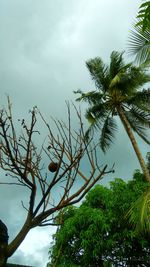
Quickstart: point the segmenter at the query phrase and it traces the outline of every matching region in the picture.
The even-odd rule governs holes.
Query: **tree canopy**
[[[48,265],[48,267],[57,266],[57,267],[70,266],[112,266],[112,264],[117,264],[117,266],[148,266],[150,259],[150,244],[149,246],[150,236],[148,233],[139,234],[128,222],[127,216],[126,216],[130,206],[146,190],[148,183],[143,183],[143,175],[137,170],[134,175],[134,180],[126,182],[118,178],[111,182],[109,188],[97,184],[87,195],[85,199],[79,208],[73,206],[69,208],[65,209],[61,217],[63,216],[63,224],[58,229],[54,237],[54,241],[50,251],[50,257],[51,261]]]

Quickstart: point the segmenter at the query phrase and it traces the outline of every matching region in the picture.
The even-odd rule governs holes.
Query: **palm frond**
[[[85,117],[88,119],[88,115],[92,113],[94,117],[98,120],[103,120],[107,117],[111,110],[110,107],[107,102],[97,102],[97,103],[89,107],[86,111]]]
[[[104,105],[99,103],[100,104],[94,105],[93,106],[88,108],[86,111],[85,116],[88,121],[90,125],[87,131],[86,130],[85,139],[88,140],[92,136],[94,132],[99,130],[100,132],[101,130],[101,126],[102,122],[106,116],[106,111]]]
[[[102,93],[96,91],[92,91],[85,93],[83,91],[79,90],[78,91],[74,91],[75,94],[80,94],[80,97],[77,98],[76,101],[83,101],[89,103],[91,105],[98,103],[96,102],[101,102],[102,98],[103,98],[103,94],[100,94]]]
[[[115,121],[114,118],[110,117],[107,117],[105,121],[104,122],[103,126],[101,130],[100,141],[100,146],[103,152],[105,153],[106,151],[110,146],[114,139],[116,130],[117,130],[117,126]]]
[[[120,52],[114,51],[111,53],[110,60],[110,65],[109,70],[111,79],[113,79],[125,66],[125,64],[123,58],[123,53],[125,52],[118,53]]]
[[[88,110],[87,112],[86,110],[86,117],[89,123],[91,124],[95,124],[96,120],[96,118],[92,112]]]
[[[135,55],[136,55],[135,60],[138,64],[147,63],[146,65],[148,65],[150,62],[150,30],[148,29],[144,31],[142,29],[142,25],[138,25],[140,26],[135,26],[131,33],[129,41],[129,50],[130,54]]]
[[[104,64],[101,58],[97,57],[95,58],[90,60],[86,62],[86,65],[90,73],[92,79],[95,83],[96,87],[103,92],[107,91],[107,90],[109,83],[108,67]]]
[[[146,127],[149,128],[150,128],[150,113],[145,111],[141,109],[136,106],[133,106],[130,111],[130,113],[133,117],[133,119],[137,120],[140,125],[146,128]]]
[[[119,82],[120,84],[122,73],[117,73],[119,74],[116,74],[114,78],[113,77],[110,83],[109,88],[110,89],[111,89],[117,86],[118,86]]]
[[[150,188],[148,188],[146,192],[139,198],[137,200],[135,203],[133,203],[127,215],[128,219],[129,217],[129,222],[134,226],[137,232],[144,232],[149,233],[150,231]]]
[[[123,95],[127,95],[131,96],[134,92],[137,92],[138,88],[142,86],[144,84],[150,81],[150,75],[145,72],[144,73],[144,68],[140,67],[135,67],[130,63],[126,65],[111,79],[111,80],[109,88],[112,89],[114,88],[119,90],[122,94]]]
[[[110,89],[114,87],[120,90],[123,94],[123,95],[132,94],[133,94],[133,92],[146,83],[150,81],[150,75],[145,72],[145,68],[141,66],[140,67],[136,67],[131,63],[125,64],[123,60],[123,53],[120,53],[113,51],[111,55],[110,71],[110,75],[111,79],[109,87]]]
[[[147,110],[148,106],[150,111],[150,89],[144,89],[141,91],[135,93],[137,94],[134,94],[128,98],[127,103],[130,105],[136,105],[140,107],[141,106],[146,108]]]
[[[93,125],[89,126],[88,130],[85,132],[85,136],[84,137],[86,142],[88,142],[89,141],[91,136],[93,136],[94,132],[94,130],[92,126]]]
[[[145,84],[149,82],[150,82],[150,75],[144,71],[145,70],[140,67],[136,67],[131,65],[130,67],[124,75],[123,75],[121,80],[120,81],[119,88],[123,94],[127,94],[129,98],[131,96],[135,93],[138,92],[139,88]]]
[[[133,131],[137,133],[141,139],[142,139],[148,144],[150,144],[150,141],[146,132],[146,130],[141,124],[139,120],[132,115],[130,111],[125,111],[125,114],[127,119],[130,124],[130,125],[133,130]]]
[[[128,70],[131,66],[131,63],[129,63],[125,65],[119,70],[118,71],[118,72],[115,76],[111,78],[110,85],[109,87],[113,87],[114,85],[114,87],[120,83],[126,74],[127,72],[128,74]]]
[[[138,23],[136,25],[138,26],[139,25],[141,26],[143,31],[147,30],[145,29],[150,29],[150,1],[143,1],[145,2],[141,4],[138,14],[137,18],[139,19]]]
[[[109,109],[105,103],[100,103],[93,105],[94,106],[88,108],[86,111],[85,116],[88,121],[91,124],[86,132],[86,136],[85,134],[87,141],[88,139],[88,138],[92,136],[94,132],[99,131],[101,131],[102,125],[106,118],[107,118],[109,111],[110,113]]]

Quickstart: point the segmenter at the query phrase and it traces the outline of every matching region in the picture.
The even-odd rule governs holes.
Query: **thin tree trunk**
[[[150,176],[149,171],[142,156],[137,143],[132,131],[131,128],[130,124],[127,119],[122,108],[120,107],[118,107],[117,110],[120,118],[128,135],[133,147],[138,159],[144,175],[146,180],[146,181],[150,182]]]
[[[3,244],[0,244],[0,267],[5,267],[6,266],[7,258],[7,243]]]

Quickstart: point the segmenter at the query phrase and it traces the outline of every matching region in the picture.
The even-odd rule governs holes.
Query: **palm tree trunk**
[[[124,112],[123,108],[119,107],[117,108],[118,114],[121,120],[128,135],[133,147],[138,159],[146,181],[150,182],[150,176],[149,171],[142,156],[137,143],[132,131],[131,128],[130,124],[127,119],[124,113]]]

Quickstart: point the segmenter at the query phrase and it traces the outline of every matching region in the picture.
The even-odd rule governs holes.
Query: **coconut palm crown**
[[[99,130],[100,136],[99,141],[101,149],[105,152],[109,148],[114,139],[117,128],[115,117],[119,116],[122,123],[129,137],[139,161],[144,174],[147,180],[150,181],[150,176],[137,144],[136,140],[133,134],[133,131],[137,133],[147,144],[150,144],[146,131],[146,129],[150,127],[150,89],[141,89],[143,85],[150,81],[150,76],[143,67],[135,67],[132,63],[126,64],[123,59],[123,52],[121,53],[113,51],[110,57],[110,65],[105,65],[101,58],[97,57],[86,62],[86,65],[90,73],[92,80],[95,82],[96,90],[85,93],[80,90],[74,92],[81,94],[77,101],[86,101],[89,105],[86,112],[86,117],[90,124],[86,137],[89,137],[91,132]]]

